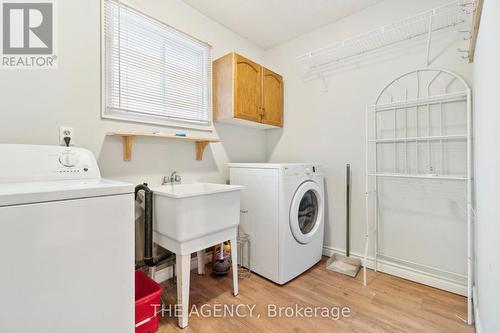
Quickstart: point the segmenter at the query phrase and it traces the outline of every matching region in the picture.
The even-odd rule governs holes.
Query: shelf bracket
[[[124,161],[131,161],[132,155],[133,136],[124,136],[122,137],[123,143],[123,157]]]
[[[426,58],[426,65],[429,66],[431,61],[430,60],[430,54],[432,37],[433,27],[433,21],[434,17],[436,14],[436,10],[434,9],[433,8],[432,12],[429,17],[428,32],[427,39]]]
[[[318,76],[319,78],[322,82],[323,88],[323,92],[328,93],[328,83],[324,75],[322,74],[324,73],[319,73]]]
[[[203,159],[203,155],[206,147],[208,146],[209,142],[207,141],[197,141],[195,142],[196,150],[196,160],[200,161],[201,160]]]

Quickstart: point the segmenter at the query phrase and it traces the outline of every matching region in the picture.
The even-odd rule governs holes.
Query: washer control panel
[[[60,180],[96,179],[101,177],[97,163],[93,153],[86,149],[73,147],[34,145],[24,145],[0,144],[0,153],[4,158],[0,159],[0,182],[10,183],[13,182],[28,182]]]
[[[61,175],[64,179],[68,179],[66,177],[79,179],[84,178],[99,178],[100,174],[94,157],[92,153],[85,149],[69,147],[64,149],[63,151],[59,153],[58,158],[59,165],[55,172]]]
[[[283,166],[282,171],[283,175],[282,176],[284,181],[287,181],[303,177],[305,178],[305,180],[314,178],[322,176],[320,166],[315,164],[288,164]]]
[[[68,150],[60,154],[59,159],[59,161],[63,166],[68,167],[74,167],[78,162],[78,155],[70,149],[68,149]]]

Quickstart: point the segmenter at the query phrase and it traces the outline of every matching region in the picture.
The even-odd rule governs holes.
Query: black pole
[[[346,164],[346,256],[349,257],[350,253],[350,189],[351,177],[350,164]]]

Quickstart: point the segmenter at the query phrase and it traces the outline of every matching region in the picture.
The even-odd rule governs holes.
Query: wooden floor
[[[279,286],[257,275],[240,279],[240,293],[236,298],[231,295],[232,286],[230,277],[197,276],[196,271],[191,272],[190,308],[194,304],[198,310],[205,304],[256,304],[255,312],[261,317],[249,317],[250,311],[246,311],[247,318],[228,317],[218,318],[211,317],[203,318],[192,315],[189,321],[189,326],[183,330],[177,328],[177,318],[166,316],[161,319],[160,333],[181,331],[186,333],[191,332],[231,332],[235,333],[252,332],[370,332],[454,332],[474,332],[474,328],[466,325],[463,321],[466,316],[466,299],[460,296],[381,273],[370,271],[368,287],[362,287],[362,273],[355,279],[325,269],[326,258],[308,271],[284,286]],[[267,316],[268,304],[283,306],[336,307],[348,306],[351,311],[350,317],[336,320],[321,317],[313,318],[271,318]],[[169,304],[176,304],[176,287],[166,281],[164,299]],[[206,306],[209,310],[214,308]]]

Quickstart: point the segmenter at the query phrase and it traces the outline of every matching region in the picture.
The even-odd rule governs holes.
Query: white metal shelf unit
[[[366,266],[370,240],[373,236],[374,270],[378,270],[378,257],[389,258],[379,252],[379,198],[380,194],[379,183],[382,178],[419,179],[423,181],[458,181],[464,183],[466,196],[466,211],[467,259],[467,288],[468,310],[467,323],[472,324],[472,243],[471,239],[472,217],[472,129],[471,90],[463,79],[451,72],[439,69],[420,69],[401,75],[385,87],[379,95],[374,105],[367,106],[366,113],[366,239],[364,257],[364,282],[366,286]],[[456,145],[451,153],[445,144],[452,142]],[[453,106],[448,111],[447,106]],[[388,159],[393,161],[387,164]],[[448,273],[445,269],[440,271]]]
[[[332,74],[353,62],[359,62],[366,58],[372,58],[378,53],[390,47],[412,40],[427,39],[427,50],[426,54],[427,66],[429,64],[431,42],[433,33],[450,31],[458,31],[470,21],[470,9],[471,3],[463,0],[456,0],[446,4],[415,15],[358,35],[345,40],[310,51],[297,57],[295,61],[308,64],[308,70],[304,77],[305,81],[323,78]]]

